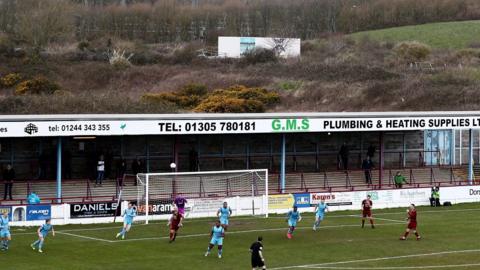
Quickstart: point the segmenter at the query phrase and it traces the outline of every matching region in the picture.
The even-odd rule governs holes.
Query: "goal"
[[[174,208],[173,201],[178,197],[182,197],[187,200],[185,216],[190,217],[213,217],[224,202],[228,203],[232,210],[234,215],[263,215],[268,218],[268,169],[259,170],[243,170],[221,171],[189,172],[165,173],[151,173],[137,174],[137,199],[135,203],[137,207],[137,220],[147,223],[152,220],[168,218]]]

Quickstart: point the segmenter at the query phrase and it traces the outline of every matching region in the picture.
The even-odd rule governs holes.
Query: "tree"
[[[72,13],[73,11],[73,4],[68,0],[44,0],[40,1],[36,0],[22,0],[17,2],[18,7],[17,9],[16,16],[17,20],[14,31],[17,38],[22,41],[36,48],[40,48],[48,44],[48,43],[60,41],[72,35],[74,26]]]

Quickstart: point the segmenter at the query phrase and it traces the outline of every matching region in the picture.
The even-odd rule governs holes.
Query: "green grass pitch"
[[[355,33],[350,36],[356,39],[360,39],[363,37],[369,37],[375,40],[382,41],[396,42],[407,41],[417,41],[425,43],[435,48],[446,48],[459,49],[468,47],[470,44],[480,42],[480,21],[463,21],[459,22],[452,22],[432,23],[420,25],[407,26],[384,29],[369,31]]]
[[[230,228],[224,241],[224,252],[222,260],[217,258],[215,248],[209,258],[204,256],[209,240],[208,234],[214,219],[186,219],[175,243],[168,244],[168,228],[164,221],[146,225],[134,225],[126,240],[115,240],[115,235],[121,227],[120,223],[112,224],[56,226],[57,237],[48,236],[41,254],[32,250],[28,245],[36,239],[35,228],[12,228],[12,240],[10,250],[0,253],[2,269],[65,269],[69,270],[84,269],[251,269],[249,247],[259,234],[264,237],[264,253],[268,269],[471,269],[480,269],[480,245],[479,240],[480,204],[466,204],[445,208],[418,207],[419,231],[423,238],[420,242],[411,237],[406,241],[398,240],[405,228],[405,208],[374,210],[377,226],[374,230],[367,226],[361,230],[358,211],[346,211],[327,213],[325,220],[317,232],[312,231],[313,214],[305,214],[292,240],[286,238],[287,225],[283,216],[272,216],[268,219],[255,217],[232,217]]]

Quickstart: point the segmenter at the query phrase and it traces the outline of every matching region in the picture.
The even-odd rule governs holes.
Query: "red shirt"
[[[362,202],[362,206],[363,210],[370,210],[373,204],[372,205],[372,201],[368,199],[364,199]]]
[[[417,214],[417,213],[415,209],[414,210],[410,210],[408,213],[409,222],[416,222]]]
[[[182,215],[178,213],[177,215],[172,215],[171,220],[170,218],[171,226],[174,227],[178,227],[180,223],[183,216]]]

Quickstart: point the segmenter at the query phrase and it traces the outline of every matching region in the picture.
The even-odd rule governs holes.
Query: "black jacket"
[[[15,172],[13,168],[9,170],[7,169],[5,169],[3,173],[3,180],[7,181],[8,182],[12,182],[12,181],[15,177]]]

